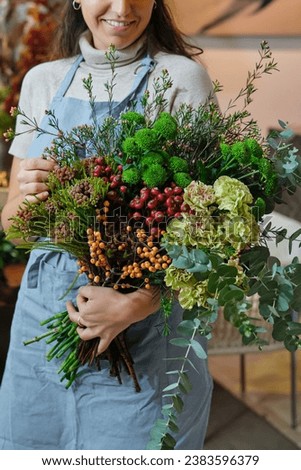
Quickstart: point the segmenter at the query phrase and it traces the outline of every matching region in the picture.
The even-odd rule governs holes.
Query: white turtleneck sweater
[[[167,70],[173,82],[172,88],[167,91],[166,96],[168,103],[167,111],[174,112],[178,109],[179,105],[184,102],[196,106],[204,102],[212,91],[212,83],[203,65],[185,57],[163,52],[156,52],[153,57],[157,64],[154,70],[149,77],[148,88],[152,93],[152,84],[155,79],[160,77],[163,69]],[[37,65],[28,72],[23,81],[20,98],[19,106],[26,116],[40,123],[62,81],[76,58],[62,59]],[[108,101],[108,95],[104,85],[112,79],[111,65],[105,57],[105,51],[95,49],[91,44],[91,35],[88,31],[80,37],[80,49],[84,59],[81,63],[65,96],[88,100],[87,92],[83,86],[83,79],[88,77],[89,73],[93,76],[93,93],[96,97],[96,101]],[[143,36],[126,49],[118,51],[118,59],[115,66],[117,75],[114,90],[114,101],[120,101],[130,92],[135,77],[134,73],[146,51],[146,36]],[[10,149],[10,153],[20,158],[24,158],[35,134],[29,132],[15,137]],[[16,130],[17,133],[28,131],[28,126],[23,126],[18,118]]]

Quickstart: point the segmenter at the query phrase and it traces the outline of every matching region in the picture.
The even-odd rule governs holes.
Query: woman
[[[23,278],[12,326],[11,341],[0,397],[0,449],[142,449],[146,447],[151,427],[160,414],[162,403],[162,389],[168,385],[167,364],[162,358],[176,356],[179,352],[157,331],[160,320],[159,303],[153,294],[144,290],[125,295],[111,289],[87,286],[86,278],[81,276],[71,292],[60,301],[74,277],[77,268],[75,260],[70,255],[33,250]],[[24,79],[19,106],[30,117],[34,117],[44,129],[49,125],[44,115],[45,109],[52,109],[64,131],[90,120],[90,108],[82,81],[91,72],[99,120],[108,114],[108,99],[104,85],[111,77],[111,67],[106,58],[105,52],[111,44],[115,45],[119,57],[116,64],[117,79],[114,89],[114,113],[119,114],[133,98],[138,102],[149,84],[167,68],[173,80],[173,86],[168,92],[168,111],[174,112],[183,101],[195,105],[205,101],[212,90],[210,80],[204,68],[190,58],[185,44],[174,27],[163,0],[81,0],[77,2],[69,0],[64,11],[59,44],[61,59],[35,67]],[[122,372],[122,386],[110,375],[105,363],[100,371],[88,367],[68,391],[59,380],[55,361],[47,363],[45,356],[47,348],[42,342],[25,348],[21,342],[40,333],[39,321],[65,308],[67,298],[74,302],[67,302],[70,319],[79,324],[78,332],[83,340],[100,337],[98,353],[103,352],[118,333],[128,327],[127,337],[142,391],[135,394],[131,378]],[[47,133],[38,138],[26,132],[15,138],[10,151],[14,155],[8,201],[2,212],[2,222],[5,229],[9,227],[9,219],[24,200],[44,200],[48,197],[46,180],[54,162],[40,158],[44,148],[50,144],[51,138]],[[190,370],[193,388],[180,419],[181,432],[177,436],[177,449],[202,449],[209,412],[212,385],[205,360],[198,360],[198,371]],[[181,309],[175,304],[171,322],[173,332],[181,316]],[[17,132],[25,130],[20,121],[17,125]]]

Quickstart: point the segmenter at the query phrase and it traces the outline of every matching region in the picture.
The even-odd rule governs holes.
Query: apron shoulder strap
[[[156,66],[156,61],[148,55],[140,62],[140,63],[136,68],[134,73],[135,77],[130,94],[131,95],[139,86],[145,77],[151,73],[154,69]]]
[[[64,96],[68,89],[72,81],[80,63],[83,61],[83,56],[80,54],[71,66],[60,85],[59,89],[58,89],[54,98],[54,99],[61,98]]]

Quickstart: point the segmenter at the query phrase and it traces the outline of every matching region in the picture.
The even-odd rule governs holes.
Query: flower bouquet
[[[243,344],[257,344],[260,349],[266,342],[260,337],[264,330],[249,313],[251,307],[250,296],[259,295],[259,314],[271,325],[273,338],[282,342],[291,352],[301,346],[301,325],[292,320],[292,312],[301,308],[301,265],[296,257],[284,268],[278,259],[271,257],[266,241],[273,236],[278,243],[287,238],[286,230],[264,223],[264,216],[272,211],[276,203],[280,203],[283,190],[293,194],[301,182],[301,160],[297,150],[288,142],[292,134],[285,122],[279,121],[281,129],[265,140],[247,108],[255,91],[254,81],[277,68],[268,45],[263,41],[260,51],[260,59],[253,72],[248,74],[247,83],[225,113],[221,113],[213,97],[204,104],[194,108],[184,103],[174,115],[166,112],[165,91],[173,85],[167,70],[154,83],[154,93],[147,92],[143,98],[144,114],[136,112],[135,108],[127,110],[117,119],[109,115],[101,126],[97,122],[62,132],[54,115],[48,111],[50,123],[57,133],[50,148],[45,149],[44,157],[55,159],[57,166],[49,176],[49,198],[37,204],[25,202],[14,217],[8,234],[10,238],[23,238],[26,246],[68,251],[78,259],[79,273],[85,273],[90,284],[110,287],[126,293],[134,289],[152,289],[155,285],[160,291],[164,324],[163,333],[168,335],[168,323],[172,302],[176,299],[183,308],[183,320],[178,326],[178,337],[170,341],[183,350],[181,369],[167,372],[174,375],[176,380],[163,391],[166,403],[162,409],[163,417],[152,428],[149,448],[173,449],[176,443],[177,417],[183,407],[183,397],[191,388],[186,369],[188,363],[193,364],[193,354],[205,359],[206,355],[195,335],[211,336],[214,332],[214,323],[221,314],[241,332]],[[110,360],[112,374],[121,381],[120,370],[123,365],[133,378],[136,391],[140,390],[131,356],[126,344],[126,331],[120,334],[100,357],[96,357],[98,339],[82,342],[76,331],[77,325],[70,322],[66,311],[44,321],[48,331],[32,341],[43,339],[54,344],[47,358],[63,358],[60,372],[69,387],[76,378],[80,364],[100,364],[103,356]],[[92,80],[84,80],[93,112],[94,104]],[[44,132],[20,110],[15,110],[32,129]],[[240,98],[245,101],[241,109],[230,112]],[[301,235],[300,230],[290,236],[290,246]],[[112,60],[116,51],[112,50],[108,56]],[[220,91],[220,84],[215,84],[215,91]],[[112,82],[107,88],[112,91]]]

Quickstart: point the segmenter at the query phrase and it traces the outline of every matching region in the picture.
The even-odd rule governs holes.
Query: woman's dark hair
[[[149,31],[158,49],[167,52],[186,56],[190,58],[203,52],[200,48],[188,44],[185,40],[180,32],[175,25],[170,12],[163,0],[156,0],[156,4],[153,10],[149,26]],[[87,28],[86,24],[82,15],[81,10],[74,10],[71,0],[67,0],[64,8],[62,12],[62,19],[56,35],[56,42],[54,56],[62,58],[70,57],[79,53],[79,37]]]

